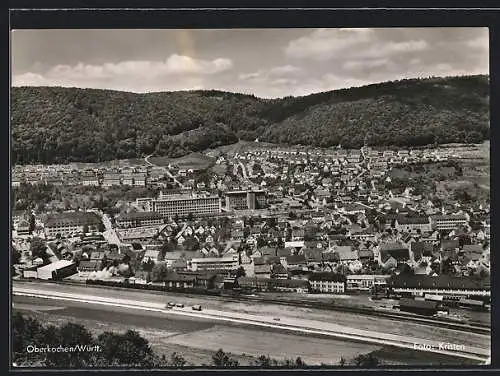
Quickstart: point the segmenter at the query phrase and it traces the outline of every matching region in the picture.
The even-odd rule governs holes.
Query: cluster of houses
[[[90,167],[82,168],[73,164],[67,164],[65,165],[36,165],[14,166],[12,170],[11,186],[17,187],[24,183],[34,185],[41,184],[59,186],[91,186],[107,188],[120,185],[145,187],[143,186],[166,186],[166,183],[171,181],[166,173],[166,168],[153,166],[139,166],[105,167],[96,168]]]
[[[48,243],[56,260],[37,260],[27,267],[27,275],[34,278],[37,269],[62,260],[75,264],[60,264],[63,271],[44,269],[40,275],[58,277],[73,271],[78,278],[93,280],[124,280],[137,284],[158,284],[171,288],[226,288],[342,294],[350,291],[369,290],[374,286],[408,287],[407,278],[460,278],[466,281],[490,274],[490,231],[489,206],[481,203],[434,203],[424,194],[414,194],[411,186],[398,192],[384,188],[391,180],[387,173],[395,164],[445,160],[460,157],[455,149],[376,150],[364,147],[360,150],[316,150],[257,147],[234,157],[219,156],[216,163],[243,167],[239,183],[254,182],[253,188],[234,189],[234,176],[208,175],[208,181],[195,183],[187,171],[175,171],[177,177],[190,177],[186,185],[220,192],[209,197],[164,197],[131,203],[135,210],[116,216],[114,231],[121,244],[113,244],[102,237],[103,226],[98,212],[70,213],[52,213],[44,219],[44,233],[55,242]],[[110,187],[116,185],[145,186],[173,179],[168,169],[141,166],[101,169],[77,169],[74,165],[16,167],[13,172],[13,185],[23,181],[34,184],[43,183]],[[14,217],[17,234],[30,235],[31,227],[27,219]],[[68,239],[87,231],[97,233],[82,235],[78,241]],[[225,212],[220,208],[225,194]],[[399,276],[396,284],[387,281]]]

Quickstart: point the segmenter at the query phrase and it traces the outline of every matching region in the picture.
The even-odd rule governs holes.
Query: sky
[[[11,37],[11,69],[13,86],[55,86],[110,89],[142,93],[147,92],[207,89],[215,89],[250,94],[265,98],[306,95],[312,93],[406,78],[483,74],[489,74],[489,37],[487,28],[356,28],[357,29],[294,29],[162,30],[13,30]]]

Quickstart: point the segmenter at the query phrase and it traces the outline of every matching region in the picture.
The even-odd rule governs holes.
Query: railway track
[[[280,322],[275,322],[271,317],[267,316],[252,314],[221,311],[208,309],[201,312],[193,312],[187,309],[166,309],[162,303],[154,303],[117,298],[103,298],[96,296],[81,294],[54,292],[49,291],[41,292],[36,290],[20,288],[15,288],[14,294],[21,296],[94,304],[144,310],[184,316],[196,317],[277,329],[299,333],[303,333],[347,339],[380,345],[388,345],[403,348],[449,355],[462,358],[472,359],[483,362],[487,361],[489,350],[473,346],[462,346],[458,349],[441,346],[445,343],[430,339],[411,338],[407,336],[376,332],[368,330],[363,330],[347,327],[332,323],[328,324],[302,319],[283,318]],[[418,343],[420,347],[414,347]]]
[[[247,298],[236,298],[232,297],[223,300],[242,303],[249,300],[262,303],[266,303],[279,304],[279,305],[328,310],[343,312],[362,314],[373,316],[381,317],[394,320],[405,320],[432,326],[437,326],[444,328],[469,332],[479,334],[491,334],[491,328],[485,325],[477,324],[470,324],[458,322],[454,322],[444,319],[421,317],[416,315],[381,311],[371,308],[352,307],[342,306],[334,306],[323,303],[319,303],[307,301],[296,301],[292,302],[284,300],[275,300],[261,299],[253,297]]]
[[[214,300],[237,303],[244,303],[253,302],[259,304],[273,304],[285,306],[307,308],[359,314],[369,316],[373,316],[400,321],[409,321],[425,325],[480,334],[491,335],[491,327],[483,324],[473,323],[456,322],[445,318],[425,317],[410,313],[392,312],[388,312],[369,307],[342,306],[324,302],[312,302],[304,299],[291,301],[280,299],[272,299],[260,296],[231,296],[203,295],[191,293],[175,292],[168,291],[142,290],[150,294],[161,295],[167,294],[172,295],[182,296],[195,299],[199,299],[203,297]],[[94,288],[103,288],[109,290],[116,289],[121,291],[131,288],[123,287],[114,287],[98,285],[90,285],[74,282],[68,282],[49,282],[60,285],[68,285],[88,286]],[[137,289],[131,289],[137,291],[142,291]],[[21,283],[31,283],[22,281]]]

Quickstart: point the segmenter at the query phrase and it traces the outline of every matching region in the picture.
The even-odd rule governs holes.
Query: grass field
[[[378,350],[380,346],[331,339],[310,337],[295,335],[261,331],[254,331],[250,329],[236,328],[224,326],[216,326],[205,330],[193,332],[166,338],[166,342],[203,349],[210,343],[232,353],[245,354],[257,357],[263,354],[279,360],[290,359],[295,359],[300,356],[307,364],[316,365],[325,364],[336,365],[342,356],[348,360],[359,354],[366,354],[372,351]]]
[[[445,365],[474,364],[474,362],[438,354],[426,353],[387,346],[379,346],[348,341],[343,341],[327,338],[316,338],[298,335],[260,331],[251,329],[236,327],[213,325],[204,328],[193,322],[191,328],[185,327],[178,330],[160,328],[143,324],[133,325],[127,320],[118,324],[110,321],[109,314],[107,319],[97,320],[93,318],[70,317],[58,314],[55,310],[48,310],[36,311],[22,309],[22,313],[35,318],[48,325],[63,325],[69,322],[84,325],[95,337],[105,331],[124,332],[128,330],[135,330],[148,340],[156,354],[168,356],[175,352],[185,358],[188,366],[200,367],[212,364],[212,357],[219,348],[223,350],[239,362],[240,366],[253,366],[258,356],[267,355],[275,359],[291,359],[300,356],[307,364],[314,365],[324,364],[337,365],[341,356],[349,361],[357,355],[371,353],[380,360],[382,365]],[[153,325],[151,318],[142,318]]]
[[[214,163],[215,159],[211,157],[205,155],[201,153],[192,153],[190,154],[179,158],[159,157],[153,157],[149,158],[149,161],[154,164],[160,166],[166,166],[170,164],[175,164],[179,166],[179,168],[186,169],[201,170],[207,168]]]

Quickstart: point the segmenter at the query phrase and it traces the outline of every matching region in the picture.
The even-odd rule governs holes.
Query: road
[[[257,183],[252,182],[249,178],[246,170],[246,166],[240,161],[238,161],[238,165],[241,167],[243,176],[242,175],[243,181],[243,182],[253,187],[257,188],[259,187]]]
[[[130,329],[138,331],[152,346],[156,353],[168,356],[173,352],[179,353],[193,365],[209,364],[215,351],[220,347],[234,355],[245,354],[256,357],[265,354],[275,359],[283,359],[285,356],[294,359],[299,356],[308,364],[330,364],[338,362],[341,356],[349,359],[359,354],[378,350],[380,346],[317,336],[298,334],[276,329],[262,328],[249,325],[171,314],[159,311],[151,311],[134,308],[101,305],[81,302],[60,301],[22,296],[13,296],[13,312],[28,313],[50,324],[59,324],[69,321],[82,324],[96,335],[101,333],[103,326],[107,330],[121,333]],[[448,364],[455,364],[456,358],[448,357]],[[444,356],[439,356],[441,362]],[[426,357],[419,358],[426,361]]]
[[[168,177],[172,179],[181,189],[185,189],[185,186],[167,169],[165,169],[165,171]],[[157,166],[150,162],[149,159],[153,154],[147,155],[144,159],[147,164],[151,166],[157,167]]]
[[[146,156],[144,159],[147,164],[151,166],[157,166],[155,165],[149,161],[149,158],[154,154],[149,154],[151,155]]]
[[[360,320],[359,316],[354,318],[339,312],[333,318],[330,311],[329,320],[316,318],[311,309],[309,315],[293,311],[291,307],[282,308],[281,312],[266,312],[265,308],[271,305],[257,305],[253,311],[236,310],[229,307],[206,304],[211,300],[206,298],[203,312],[194,312],[189,308],[193,303],[183,298],[187,308],[173,311],[164,311],[164,305],[169,299],[167,294],[155,295],[137,291],[128,291],[120,292],[81,286],[65,286],[50,284],[24,284],[14,282],[13,291],[14,295],[37,296],[55,300],[84,302],[90,304],[106,305],[162,312],[174,315],[184,315],[192,318],[207,319],[266,328],[278,329],[296,333],[325,336],[379,345],[391,345],[399,348],[414,349],[415,344],[425,346],[424,351],[483,361],[489,356],[489,336],[436,328],[428,328],[424,325],[417,325],[410,322],[402,324],[396,332],[398,322],[377,318]],[[439,344],[444,342],[453,343],[461,348],[453,350],[444,349]],[[355,325],[363,320],[366,325]],[[172,299],[179,301],[178,296]],[[273,320],[278,316],[280,321]]]

